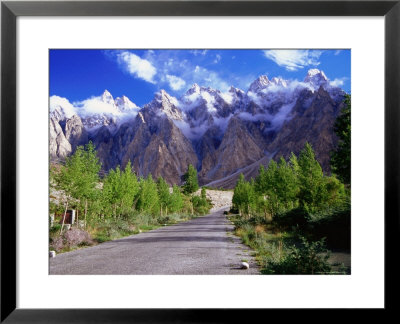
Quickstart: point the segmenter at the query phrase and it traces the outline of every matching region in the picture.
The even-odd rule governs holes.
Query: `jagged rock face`
[[[147,120],[141,126],[131,142],[128,146],[130,150],[122,157],[123,164],[131,160],[139,175],[146,176],[150,173],[155,177],[163,176],[169,184],[181,184],[181,177],[187,170],[189,164],[196,166],[198,162],[196,154],[190,141],[185,137],[177,126],[170,119],[165,116],[159,117],[157,116],[151,120]]]
[[[71,153],[72,151],[71,145],[66,138],[62,129],[59,123],[55,118],[51,117],[50,120],[49,144],[49,151],[51,159],[55,160],[56,159],[63,159]]]
[[[53,159],[59,159],[63,160],[67,156],[74,152],[77,146],[82,145],[88,143],[88,134],[82,123],[81,117],[74,115],[70,118],[66,118],[65,115],[60,114],[58,112],[50,118],[50,157]]]
[[[304,93],[304,97],[298,99],[297,106],[293,109],[294,115],[292,119],[285,122],[275,139],[268,148],[271,151],[275,152],[276,159],[283,155],[287,159],[292,151],[297,155],[304,146],[305,142],[309,142],[315,151],[316,157],[325,171],[329,171],[330,167],[329,163],[330,157],[330,153],[335,147],[337,143],[337,138],[333,130],[334,122],[342,107],[340,103],[334,102],[327,91],[320,87],[317,93],[313,95],[308,92]],[[312,100],[310,106],[305,108],[303,106]]]
[[[250,134],[244,124],[239,118],[233,117],[230,121],[221,143],[216,151],[217,161],[210,169],[206,169],[207,165],[203,165],[201,172],[204,177],[201,181],[206,183],[215,179],[219,179],[227,176],[238,170],[259,160],[265,155],[263,150],[256,143],[256,142]]]
[[[75,115],[68,119],[66,120],[64,132],[67,140],[71,145],[72,149],[72,151],[75,151],[76,147],[80,145],[84,144],[88,142],[88,136],[87,132],[82,123],[81,119],[76,115]]]
[[[204,184],[210,181],[207,175],[208,171],[217,165],[218,159],[217,149],[218,149],[221,143],[223,134],[220,129],[220,128],[216,126],[211,126],[205,133],[201,139],[197,144],[196,150],[198,153],[199,159],[201,162],[200,170],[198,174],[200,184]]]
[[[169,117],[169,114],[160,114],[154,105],[145,107],[132,123],[126,123],[121,126],[114,136],[104,128],[100,129],[99,133],[94,136],[99,158],[103,165],[109,168],[114,168],[119,164],[123,169],[130,160],[134,170],[139,176],[146,177],[150,172],[154,178],[161,176],[170,184],[181,184],[181,177],[186,171],[189,164],[197,165],[198,161],[197,156],[190,141],[184,136],[180,130]],[[166,109],[162,106],[164,102],[159,102],[160,108]]]
[[[241,172],[248,179],[257,175],[259,164],[267,165],[271,158],[277,159],[281,156],[288,158],[291,152],[298,154],[306,141],[310,142],[324,171],[329,172],[330,151],[337,145],[337,139],[333,130],[335,120],[341,109],[344,92],[339,88],[332,86],[329,80],[323,72],[313,68],[307,74],[303,82],[284,80],[280,78],[261,76],[251,84],[247,92],[231,87],[227,93],[195,84],[179,99],[169,95],[165,90],[156,93],[153,100],[141,108],[137,106],[125,96],[114,98],[107,90],[101,95],[78,107],[74,107],[64,98],[57,97],[51,106],[50,121],[50,154],[52,159],[62,159],[74,152],[77,146],[84,144],[90,140],[94,143],[99,158],[105,171],[118,165],[123,169],[129,160],[137,175],[145,177],[151,173],[154,177],[163,176],[169,184],[181,184],[183,175],[191,163],[198,169],[199,183],[232,188]],[[98,111],[93,110],[93,103],[99,102],[102,108]]]

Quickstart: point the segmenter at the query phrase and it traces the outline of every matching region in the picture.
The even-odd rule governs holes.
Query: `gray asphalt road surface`
[[[224,208],[205,216],[199,217],[195,219],[171,226],[164,227],[151,231],[100,244],[95,246],[60,254],[54,258],[50,258],[49,274],[112,274],[116,275],[129,274],[184,275],[240,275],[259,274],[259,270],[249,248],[240,243],[240,239],[233,234],[233,226],[223,213]],[[247,260],[250,266],[247,270],[239,268],[243,260]]]

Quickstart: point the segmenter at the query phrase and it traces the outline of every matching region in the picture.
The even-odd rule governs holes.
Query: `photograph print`
[[[351,274],[351,49],[49,49],[49,275],[283,275]]]

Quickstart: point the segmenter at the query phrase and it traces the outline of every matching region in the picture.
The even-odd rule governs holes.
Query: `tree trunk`
[[[62,225],[60,232],[60,236],[62,233],[65,222],[65,219],[67,211],[68,205],[68,200],[66,200],[65,210],[63,218]]]
[[[76,212],[76,227],[79,228],[79,215],[78,217],[79,213],[79,209],[77,207]],[[79,206],[80,205],[76,206],[79,207]]]
[[[87,205],[88,203],[86,198],[85,202],[85,206],[84,217],[84,227],[86,230],[87,220]]]

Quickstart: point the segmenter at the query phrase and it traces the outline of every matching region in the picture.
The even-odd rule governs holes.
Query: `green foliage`
[[[301,236],[301,244],[298,246],[294,245],[290,247],[284,256],[277,260],[271,260],[267,265],[265,273],[278,274],[325,274],[330,272],[331,267],[328,262],[330,255],[328,251],[325,247],[325,243],[323,239],[319,241],[312,242],[306,241],[308,240]]]
[[[206,197],[206,188],[202,187],[201,190],[201,198],[204,200],[208,199]]]
[[[232,211],[240,213],[233,217],[237,234],[242,238],[243,242],[256,250],[258,260],[264,267],[263,273],[290,274],[306,274],[329,273],[331,268],[328,262],[329,254],[325,246],[325,239],[329,246],[348,249],[350,245],[350,205],[349,192],[335,175],[329,176],[324,175],[310,144],[306,143],[298,157],[292,153],[288,162],[283,158],[279,159],[278,163],[272,160],[266,169],[261,165],[255,181],[246,182],[242,174],[239,179],[234,190]]]
[[[301,206],[307,209],[309,208],[312,209],[320,207],[324,203],[324,199],[326,196],[326,189],[325,184],[324,177],[321,166],[315,158],[315,155],[310,144],[306,143],[303,149],[300,153],[299,160],[298,160],[300,169],[299,170],[299,182],[300,186],[299,199]]]
[[[197,172],[195,168],[194,168],[192,164],[189,164],[187,172],[184,175],[184,179],[183,192],[186,194],[191,194],[197,191],[199,187],[198,182]]]
[[[246,216],[252,216],[252,214],[263,215],[265,220],[272,220],[276,217],[276,223],[280,226],[292,226],[301,225],[306,222],[305,216],[311,213],[315,213],[334,206],[339,206],[343,204],[349,195],[344,186],[335,176],[325,176],[320,165],[316,159],[314,152],[310,144],[306,143],[298,158],[292,153],[288,162],[282,157],[276,162],[271,160],[266,170],[263,165],[260,166],[259,173],[254,181],[246,182],[243,175],[240,176],[235,188],[232,201],[233,205],[233,209]]]
[[[58,174],[54,178],[57,183],[59,188],[63,190],[69,196],[80,200],[87,199],[93,199],[96,194],[96,186],[99,180],[98,172],[100,171],[101,165],[94,149],[93,145],[90,141],[85,147],[81,146],[78,146],[75,152],[72,156],[66,158],[65,166],[63,166]]]
[[[334,128],[335,132],[339,139],[338,147],[331,155],[331,166],[332,170],[338,177],[342,181],[347,184],[350,184],[351,178],[351,96],[346,94],[344,101],[344,107],[339,115],[336,120]]]
[[[212,207],[209,201],[207,200],[206,195],[206,190],[207,189],[203,188],[201,190],[201,195],[199,196],[193,196],[192,198],[192,202],[195,214],[204,215],[208,213],[209,213],[210,208]]]
[[[157,186],[152,177],[150,173],[147,178],[140,181],[140,190],[138,199],[137,204],[137,209],[141,212],[155,214],[159,211],[159,202],[160,204],[158,193]]]
[[[79,146],[74,154],[66,160],[65,165],[51,165],[50,172],[50,182],[51,190],[61,191],[61,196],[66,196],[68,203],[68,208],[76,208],[77,215],[82,216],[82,210],[84,209],[85,226],[98,243],[137,233],[155,228],[159,226],[164,226],[186,220],[195,216],[208,213],[211,206],[205,195],[205,189],[202,189],[201,196],[192,200],[192,196],[183,195],[179,186],[174,185],[171,193],[169,186],[161,176],[155,183],[150,173],[146,179],[141,178],[140,182],[132,169],[130,160],[122,171],[118,165],[115,169],[110,169],[107,175],[100,180],[98,174],[101,167],[91,142],[84,147]],[[186,189],[191,193],[198,188],[197,179],[197,173],[193,166],[189,166],[187,176]],[[49,212],[62,214],[65,210],[65,200],[60,205],[51,200],[57,200],[56,195],[50,195]],[[61,241],[60,225],[56,224],[50,230],[50,243],[54,244]]]
[[[173,188],[172,193],[170,196],[168,207],[168,210],[172,213],[180,212],[182,209],[184,204],[182,194],[179,187],[176,185],[174,185]]]
[[[233,207],[238,210],[240,214],[243,214],[248,217],[255,208],[256,204],[256,197],[254,189],[255,185],[245,181],[243,174],[240,174],[239,178],[235,187],[233,197],[232,199]]]
[[[102,198],[104,205],[104,209],[107,214],[112,214],[114,218],[127,214],[132,209],[134,201],[139,191],[139,184],[136,176],[132,171],[130,160],[122,173],[118,165],[115,169],[111,169],[106,177],[104,177],[103,182]]]
[[[161,215],[163,210],[165,211],[165,214],[169,213],[166,211],[170,203],[171,196],[169,191],[169,187],[165,180],[161,177],[159,177],[157,181],[157,187],[159,199]]]

